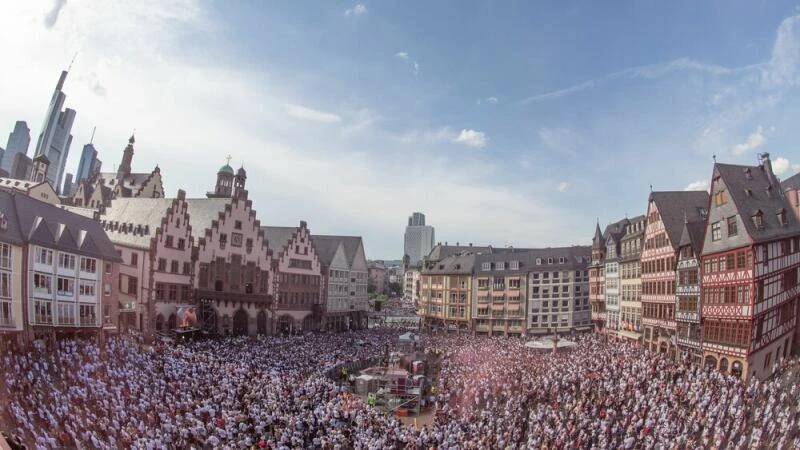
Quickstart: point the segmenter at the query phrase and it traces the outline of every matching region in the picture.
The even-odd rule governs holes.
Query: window
[[[59,263],[59,267],[71,270],[75,270],[75,265],[76,259],[74,255],[64,253],[60,253],[58,259]]]
[[[127,293],[130,294],[137,294],[138,288],[138,279],[135,277],[128,277],[128,284],[127,289],[128,287]]]
[[[79,309],[80,325],[89,326],[96,324],[95,307],[94,305],[88,305],[80,304]]]
[[[489,262],[483,262],[481,266],[481,268],[483,271],[487,271],[491,270],[491,263]]]
[[[173,241],[173,236],[171,235],[167,235],[165,239],[165,246],[169,248],[173,247],[174,242]]]
[[[5,298],[11,298],[11,274],[4,272],[0,272],[0,297]]]
[[[737,223],[736,216],[732,216],[727,218],[727,230],[728,236],[736,236],[738,233]]]
[[[721,239],[721,221],[720,223],[719,221],[712,224],[712,241],[717,241]]]
[[[762,217],[763,219],[762,213],[759,211],[751,217],[754,225],[757,230],[761,230],[763,227],[763,222]]]
[[[82,257],[80,263],[80,271],[88,273],[96,273],[96,259],[90,258]]]
[[[175,274],[179,273],[179,268],[180,266],[179,261],[175,260],[172,260],[170,266],[170,272]]]
[[[519,270],[519,261],[511,261],[510,264],[510,270]]]
[[[34,302],[34,321],[37,323],[52,323],[52,304],[50,301],[36,300]]]
[[[74,283],[75,283],[74,279],[67,278],[61,277],[57,277],[57,294],[64,296],[70,296],[70,297],[74,296]]]
[[[52,294],[52,280],[50,276],[38,273],[35,273],[33,279],[34,293],[39,294]]]
[[[9,269],[11,268],[11,249],[9,244],[4,243],[0,243],[0,268],[4,268]]]
[[[234,228],[237,230],[241,230],[242,228],[242,222],[238,220],[236,220],[234,224]]]
[[[106,262],[105,265],[105,270],[104,270],[106,274],[111,274],[112,272],[112,265],[110,262]]]
[[[219,243],[220,249],[225,249],[227,242],[227,234],[225,233],[221,233],[219,236]]]
[[[181,238],[178,239],[178,244],[177,248],[183,250],[185,247],[185,239]]]
[[[53,251],[42,248],[38,248],[35,253],[35,262],[39,264],[52,265],[53,261]]]
[[[727,203],[726,193],[724,189],[720,189],[720,190],[716,192],[714,196],[715,200],[715,206],[719,206],[723,205]]]
[[[163,272],[165,272],[167,267],[167,260],[164,258],[159,258],[158,261],[158,271]]]
[[[138,253],[134,252],[132,252],[131,255],[131,261],[130,265],[135,267],[138,266]]]
[[[786,212],[784,208],[780,209],[776,216],[777,216],[779,224],[781,225],[785,225],[788,223],[787,222]]]
[[[94,296],[95,294],[95,287],[94,283],[85,282],[81,282],[79,285],[79,295],[82,296]]]
[[[183,265],[183,274],[186,275],[190,275],[191,273],[191,264],[188,262],[184,262]]]

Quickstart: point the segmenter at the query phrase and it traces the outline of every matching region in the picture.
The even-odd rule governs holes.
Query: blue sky
[[[800,12],[796,3],[776,2],[553,2],[229,2],[197,0],[145,0],[122,5],[110,0],[46,0],[29,2],[0,2],[0,29],[22,38],[0,40],[6,66],[0,88],[0,135],[11,131],[15,120],[28,120],[35,141],[57,73],[79,52],[65,89],[68,106],[78,110],[69,170],[75,170],[80,149],[97,125],[95,141],[107,170],[117,163],[132,128],[138,130],[134,169],[144,171],[160,164],[168,194],[183,189],[199,197],[213,185],[215,173],[228,153],[249,170],[248,186],[260,219],[266,224],[291,225],[306,219],[313,233],[364,235],[367,257],[393,259],[402,256],[402,233],[407,216],[413,211],[425,212],[440,241],[522,246],[589,244],[597,217],[603,223],[645,212],[648,190],[706,189],[713,159],[734,163],[754,163],[758,152],[770,151],[776,170],[784,178],[800,170],[800,155],[794,145],[799,133]]]

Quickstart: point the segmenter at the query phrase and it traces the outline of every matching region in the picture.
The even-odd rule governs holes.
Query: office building
[[[404,254],[409,256],[409,261],[410,265],[415,266],[420,265],[422,259],[430,253],[434,245],[435,236],[433,227],[425,225],[425,215],[415,211],[408,219],[408,224],[405,231],[404,240]]]
[[[20,153],[27,154],[31,138],[29,129],[25,121],[17,121],[13,130],[9,135],[8,141],[0,163],[0,169],[4,170],[9,173],[11,172],[13,162],[16,154]]]

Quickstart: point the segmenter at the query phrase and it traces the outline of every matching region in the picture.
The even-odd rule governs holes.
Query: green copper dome
[[[231,175],[235,174],[234,173],[234,171],[230,165],[226,164],[219,169],[218,173],[227,173]]]

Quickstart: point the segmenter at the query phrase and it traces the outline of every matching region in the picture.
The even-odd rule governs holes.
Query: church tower
[[[208,198],[228,198],[232,197],[234,180],[234,171],[229,164],[232,157],[228,156],[226,164],[220,168],[217,174],[217,180],[215,190],[206,194]]]
[[[129,176],[131,173],[131,165],[134,152],[133,145],[135,143],[135,139],[133,135],[129,138],[128,144],[123,153],[123,157],[117,172],[117,180],[122,179]]]
[[[29,180],[36,183],[47,181],[47,171],[49,167],[50,163],[46,156],[44,154],[40,154],[33,159],[33,164]]]
[[[241,166],[236,173],[234,181],[234,196],[238,198],[245,189],[246,178],[247,178],[245,169]]]

